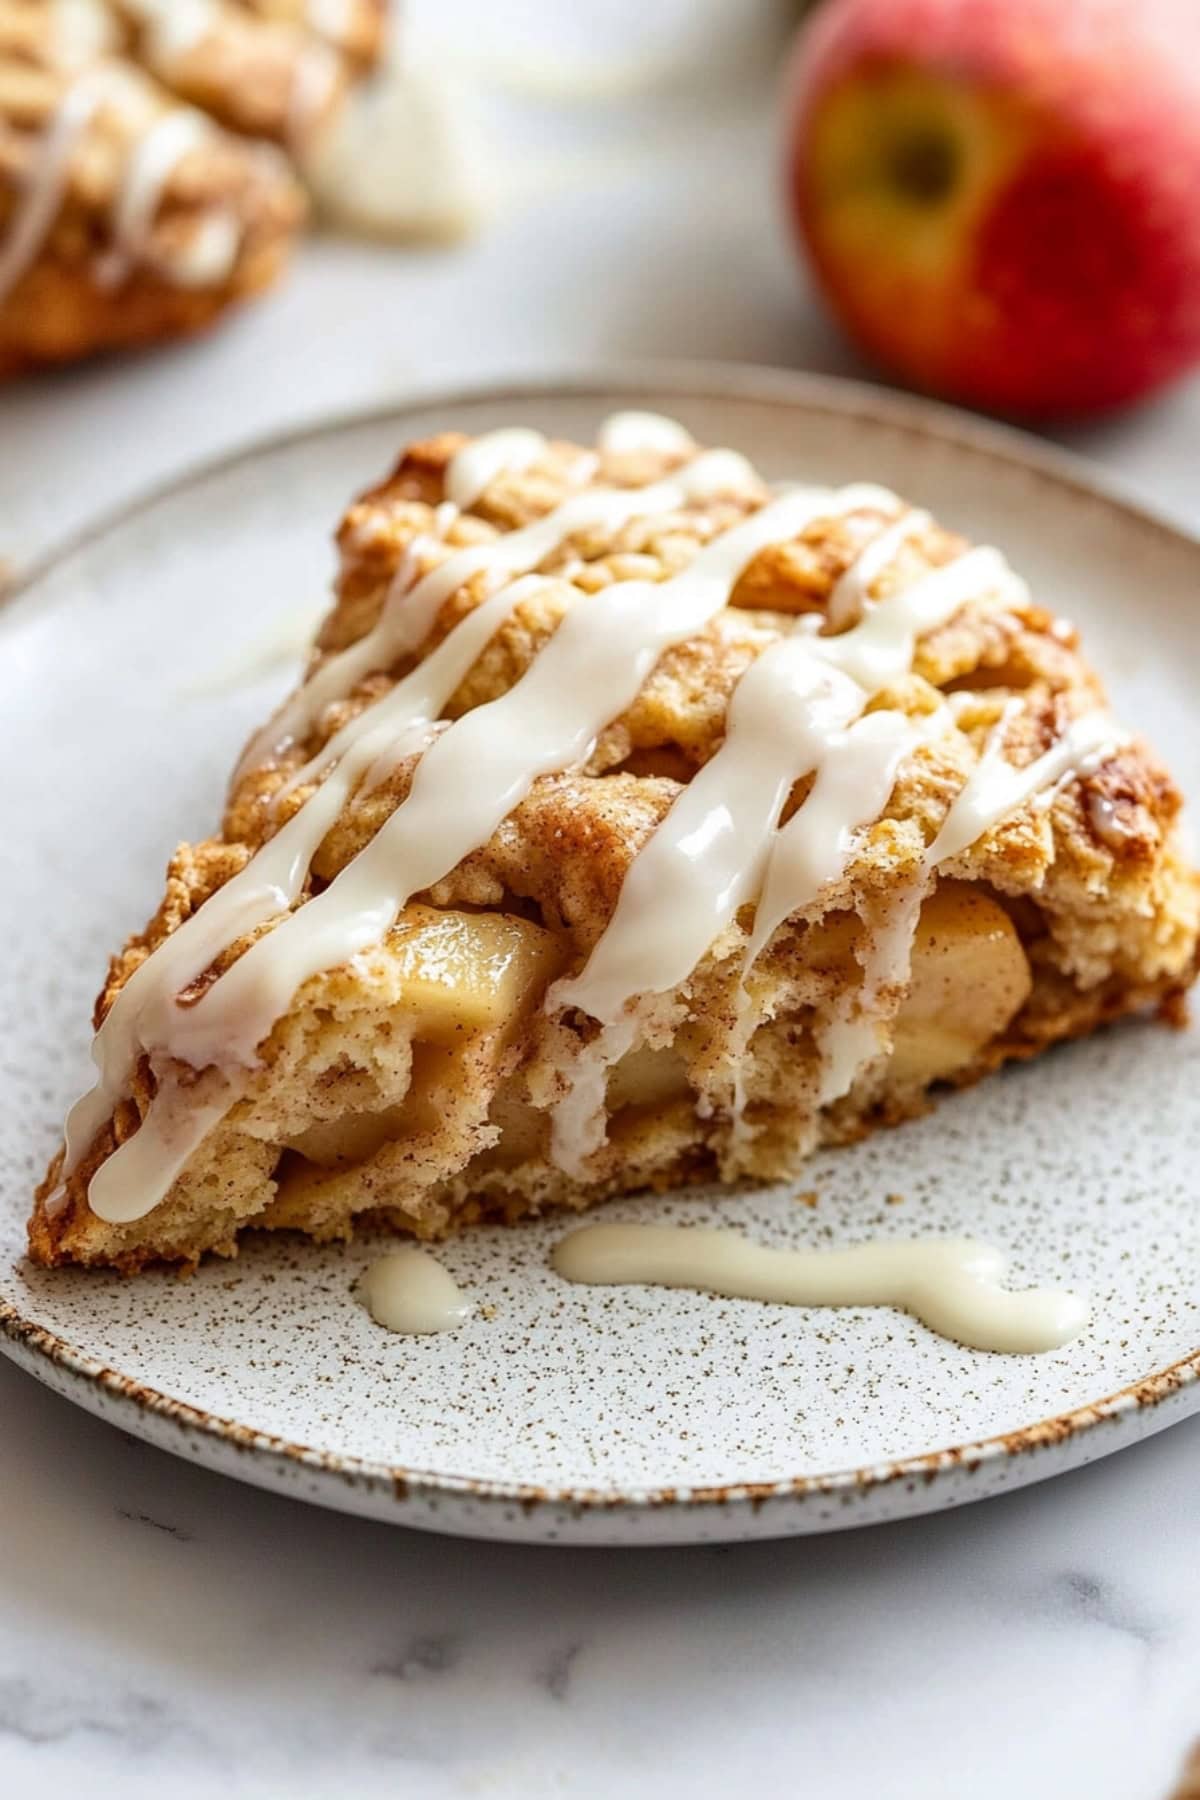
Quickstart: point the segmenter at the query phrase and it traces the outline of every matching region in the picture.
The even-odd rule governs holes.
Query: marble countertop
[[[936,1517],[825,1538],[749,1546],[653,1552],[521,1548],[433,1538],[317,1511],[197,1470],[114,1432],[0,1363],[4,1469],[0,1498],[0,1792],[148,1800],[235,1797],[557,1800],[792,1793],[906,1799],[1165,1800],[1189,1742],[1200,1733],[1200,1623],[1194,1502],[1200,1419],[1050,1485]]]
[[[1200,1726],[1200,1564],[1194,1518],[1200,1418],[1082,1473],[975,1508],[834,1538],[731,1548],[653,1552],[537,1550],[434,1539],[311,1510],[196,1470],[93,1421],[0,1361],[4,1437],[0,1516],[0,1793],[85,1796],[372,1796],[627,1797],[783,1791],[920,1800],[1088,1795],[1089,1800],[1165,1800]],[[565,146],[563,119],[533,109],[525,142],[558,146],[537,180],[517,180],[483,234],[462,249],[400,253],[327,241],[310,244],[285,292],[203,344],[9,387],[0,398],[0,556],[21,567],[86,522],[196,460],[312,417],[401,397],[410,383],[654,355],[727,358],[860,373],[799,280],[777,220],[765,92],[735,85],[702,106],[656,109],[654,130],[626,130],[621,110]],[[1200,525],[1195,479],[1200,383],[1131,417],[1068,435],[1154,504]]]

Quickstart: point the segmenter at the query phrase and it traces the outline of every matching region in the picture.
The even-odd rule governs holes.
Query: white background
[[[1199,1419],[1079,1476],[956,1514],[817,1542],[655,1553],[537,1551],[436,1540],[314,1512],[193,1470],[85,1418],[5,1364],[0,1367],[0,1793],[99,1795],[490,1796],[802,1793],[930,1800],[1027,1796],[1162,1800],[1200,1721]],[[427,54],[490,86],[479,107],[493,197],[485,229],[462,248],[399,252],[326,240],[307,246],[286,289],[205,342],[11,386],[0,394],[0,555],[17,569],[102,512],[193,463],[292,423],[400,397],[412,383],[656,355],[727,358],[862,373],[806,291],[780,223],[771,76],[783,3],[503,4],[424,1],[414,22]],[[1195,479],[1200,386],[1193,384],[1125,420],[1060,433],[1174,515],[1200,525]],[[637,92],[643,53],[673,73],[655,93]]]

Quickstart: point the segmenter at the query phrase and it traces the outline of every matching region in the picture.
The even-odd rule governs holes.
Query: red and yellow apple
[[[787,88],[787,173],[794,216],[829,301],[857,341],[884,366],[913,385],[985,408],[1031,417],[1097,411],[1141,397],[1200,360],[1200,0],[825,0],[798,40]]]

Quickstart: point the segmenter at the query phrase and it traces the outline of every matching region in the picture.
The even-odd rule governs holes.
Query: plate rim
[[[23,564],[9,565],[0,581],[0,612],[30,597],[30,591],[76,553],[177,494],[243,464],[302,443],[431,408],[533,401],[544,396],[614,396],[627,389],[632,400],[646,386],[687,399],[716,401],[734,399],[813,410],[937,438],[1035,473],[1078,495],[1112,505],[1156,533],[1200,550],[1200,536],[1167,508],[1156,506],[1102,466],[1015,423],[976,413],[924,394],[891,388],[862,378],[748,362],[671,359],[635,359],[541,371],[521,367],[476,381],[448,384],[435,379],[398,388],[387,399],[343,409],[265,432],[226,449],[202,456],[160,481],[147,483],[84,521]]]
[[[524,1511],[541,1506],[566,1506],[576,1511],[603,1513],[722,1508],[748,1503],[756,1509],[768,1501],[865,1496],[911,1481],[933,1482],[956,1471],[972,1474],[1003,1459],[1063,1446],[1103,1423],[1115,1423],[1128,1414],[1146,1413],[1196,1384],[1200,1374],[1200,1349],[1104,1397],[1011,1431],[890,1461],[771,1481],[615,1489],[521,1483],[411,1468],[300,1444],[193,1406],[114,1369],[22,1315],[12,1303],[0,1298],[0,1351],[41,1381],[48,1377],[47,1364],[115,1399],[135,1424],[146,1415],[178,1426],[219,1448],[266,1456],[277,1469],[303,1470],[392,1495],[398,1501],[440,1497],[520,1506]]]
[[[346,409],[274,431],[194,463],[101,512],[17,571],[11,584],[0,590],[0,619],[14,606],[37,605],[37,589],[68,560],[174,496],[247,463],[317,439],[442,407],[525,404],[552,397],[638,400],[647,389],[685,401],[747,401],[879,425],[970,450],[1119,512],[1128,520],[1200,556],[1200,538],[1177,519],[1141,499],[1086,459],[1019,428],[929,399],[852,378],[752,364],[639,360],[545,372],[523,371],[452,385],[435,382],[406,387],[385,401]],[[1113,1393],[1008,1432],[880,1463],[764,1482],[612,1488],[568,1484],[560,1487],[407,1467],[301,1444],[198,1408],[111,1367],[32,1319],[0,1295],[0,1351],[44,1383],[55,1369],[68,1379],[64,1397],[85,1402],[97,1392],[113,1399],[133,1432],[149,1418],[173,1423],[215,1450],[255,1453],[280,1474],[302,1470],[402,1500],[474,1500],[522,1507],[565,1506],[580,1514],[762,1506],[765,1501],[877,1495],[899,1483],[935,1483],[957,1471],[969,1473],[1037,1450],[1066,1446],[1098,1425],[1151,1411],[1200,1381],[1200,1348]]]

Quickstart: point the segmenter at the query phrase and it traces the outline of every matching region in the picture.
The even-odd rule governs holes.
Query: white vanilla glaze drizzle
[[[1025,599],[1028,591],[997,548],[979,545],[947,564],[934,569],[871,608],[854,628],[837,636],[814,638],[813,651],[856,681],[869,693],[875,693],[911,668],[917,637],[948,621],[962,605],[995,594],[1002,600]]]
[[[620,455],[641,451],[652,451],[683,456],[694,454],[696,446],[691,434],[677,421],[655,413],[643,411],[625,411],[610,416],[600,429],[597,439],[598,448],[602,454]]]
[[[614,532],[634,518],[677,509],[727,487],[736,492],[739,459],[729,462],[734,453],[717,450],[701,455],[670,479],[643,488],[586,490],[572,495],[544,517],[491,543],[456,550],[413,585],[416,556],[404,558],[392,582],[377,624],[366,636],[322,664],[246,748],[235,778],[307,732],[329,702],[346,696],[368,673],[386,668],[417,649],[430,632],[446,599],[479,573],[497,580],[535,569],[571,535],[594,528]],[[454,481],[455,458],[448,476]]]
[[[387,1330],[406,1335],[422,1335],[457,1329],[470,1317],[472,1305],[444,1266],[425,1250],[415,1247],[406,1247],[378,1257],[365,1271],[359,1285],[360,1295],[373,1320]]]
[[[900,766],[919,745],[947,730],[951,722],[945,708],[915,717],[884,709],[855,718],[844,731],[830,731],[812,789],[803,805],[774,839],[745,957],[748,969],[785,919],[815,902],[823,890],[842,876],[854,850],[857,832],[879,818],[893,789]]]
[[[440,645],[370,709],[369,739],[363,739],[357,718],[350,721],[282,785],[273,797],[274,805],[297,787],[321,779],[350,753],[359,758],[359,748],[366,742],[380,746],[372,764],[390,756],[393,764],[408,754],[402,739],[409,730],[434,721],[491,638],[522,600],[534,594],[541,584],[541,577],[525,576],[504,586],[465,617]],[[381,770],[371,785],[383,777]]]
[[[217,22],[219,10],[217,0],[125,0],[125,7],[147,31],[146,54],[152,65],[166,69],[191,52],[212,30]]]
[[[25,180],[25,192],[0,246],[0,303],[38,257],[64,200],[72,156],[100,107],[109,102],[119,103],[130,90],[129,77],[117,64],[101,64],[86,68],[69,82],[41,138]],[[167,185],[182,158],[202,144],[214,129],[205,115],[189,107],[177,107],[158,118],[138,136],[130,150],[109,211],[113,243],[95,262],[96,280],[110,288],[123,280],[145,245]],[[241,241],[241,225],[232,207],[214,206],[196,222],[187,243],[162,262],[162,271],[180,285],[201,285],[224,279],[235,261]]]
[[[682,982],[741,906],[757,894],[772,831],[806,754],[795,727],[826,714],[842,719],[833,673],[814,665],[801,640],[792,638],[767,648],[751,666],[732,695],[724,747],[690,779],[663,824],[629,869],[611,922],[581,974],[559,984],[552,999],[553,1008],[575,1006],[608,1024],[620,1017],[628,999],[637,994],[667,991]]]
[[[847,991],[837,1000],[827,1021],[817,1028],[817,1042],[823,1058],[817,1092],[817,1104],[825,1106],[849,1092],[861,1071],[881,1052],[883,1045],[876,1007],[882,991],[901,989],[909,980],[912,945],[922,904],[932,883],[925,869],[899,893],[885,922],[875,925],[865,956],[860,989]]]
[[[558,1242],[552,1254],[553,1267],[565,1279],[590,1284],[641,1284],[694,1289],[726,1297],[801,1306],[900,1306],[934,1331],[976,1350],[1027,1353],[1045,1352],[1071,1342],[1087,1325],[1090,1310],[1084,1298],[1062,1290],[1029,1289],[1015,1292],[1002,1287],[1008,1260],[994,1248],[966,1239],[879,1240],[843,1249],[816,1251],[777,1249],[757,1244],[732,1230],[643,1224],[606,1224],[581,1227]]]
[[[692,778],[626,876],[613,918],[580,975],[555,985],[551,1007],[578,1006],[606,1024],[620,1017],[628,1000],[641,993],[666,991],[684,981],[739,908],[759,893],[773,831],[794,781],[817,764],[830,733],[842,728],[862,710],[864,691],[814,654],[812,635],[799,632],[766,649],[744,674],[731,699],[724,745]],[[853,509],[873,490],[850,487],[831,497],[818,491],[811,499],[809,519]]]
[[[743,1052],[754,1017],[745,979],[757,958],[783,921],[815,903],[823,891],[842,877],[853,856],[860,831],[882,814],[902,763],[922,744],[946,730],[952,718],[945,707],[914,718],[888,710],[864,714],[842,733],[832,732],[810,793],[800,809],[774,839],[745,957],[738,996],[740,1048]],[[910,924],[908,906],[901,906],[898,920],[887,930],[876,934],[875,948],[859,994],[847,997],[817,1034],[822,1060],[817,1104],[824,1104],[846,1091],[877,1045],[868,1011],[880,984],[909,941],[923,889],[922,885]],[[735,1098],[733,1129],[740,1130],[743,1095],[740,1088]]]
[[[869,542],[836,582],[825,607],[826,630],[837,633],[857,622],[865,608],[871,587],[890,564],[905,541],[931,523],[928,513],[913,509],[906,512]]]
[[[883,988],[897,989],[908,982],[913,939],[922,904],[938,867],[969,849],[993,826],[1029,800],[1036,806],[1065,782],[1091,774],[1129,740],[1107,713],[1092,713],[1075,720],[1045,755],[1019,768],[1008,762],[1002,750],[1007,721],[1022,709],[1020,699],[1010,700],[975,769],[948,811],[914,878],[900,895],[889,920],[876,930],[864,966],[861,992],[846,997],[821,1036],[824,1061],[818,1099],[823,1106],[847,1093],[861,1070],[882,1048],[873,1011],[876,998]]]
[[[910,669],[917,635],[949,619],[967,597],[1010,593],[1017,581],[998,552],[981,548],[920,578],[872,609],[856,627],[838,637],[820,638],[803,629],[765,651],[745,674],[732,696],[724,744],[691,780],[626,876],[613,917],[581,973],[551,988],[549,1007],[576,1006],[611,1025],[638,996],[667,991],[684,982],[742,905],[761,896],[762,926],[755,929],[746,968],[784,918],[813,902],[823,883],[841,874],[853,846],[852,828],[878,815],[901,760],[929,729],[929,723],[885,713],[875,725],[860,716],[871,695]],[[580,1127],[583,1108],[571,1092],[552,1115],[552,1149],[557,1165],[578,1178],[598,1143],[595,1122]],[[815,771],[814,806],[802,805],[781,833],[775,828],[795,780]],[[861,1037],[839,1032],[829,1060],[840,1092],[845,1068],[859,1063]],[[579,1066],[594,1090],[597,1062],[616,1039],[590,1045]],[[874,489],[846,489],[839,497],[844,510],[879,501]],[[868,970],[862,1001],[872,999]]]
[[[218,0],[125,0],[125,5],[145,31],[145,56],[151,67],[169,78],[177,66],[222,24]],[[340,78],[341,60],[329,41],[303,43],[297,53],[287,107],[285,134],[292,147],[303,147],[324,112]]]
[[[36,259],[60,209],[67,186],[72,155],[100,107],[119,94],[126,80],[114,65],[102,64],[85,70],[68,85],[33,154],[33,161],[23,180],[24,191],[0,244],[0,303],[9,294]]]
[[[447,498],[459,511],[469,511],[499,475],[524,471],[546,451],[547,441],[542,433],[520,427],[497,430],[474,439],[455,455],[447,471],[445,486]]]
[[[184,244],[171,247],[169,254],[161,253],[156,257],[156,266],[178,287],[203,287],[225,280],[232,270],[242,244],[243,226],[234,206],[215,206],[196,221]]]
[[[1130,739],[1107,712],[1095,711],[1073,719],[1055,743],[1041,756],[1020,768],[1008,762],[1003,753],[1003,721],[946,816],[925,861],[931,868],[962,853],[1003,817],[1048,790],[1053,790],[1061,780],[1092,774]]]
[[[617,581],[597,594],[576,594],[557,629],[510,690],[450,722],[438,718],[456,687],[515,606],[546,578],[533,573],[573,533],[678,509],[709,493],[762,488],[752,468],[730,451],[709,452],[652,487],[573,493],[548,515],[491,543],[455,551],[414,585],[410,558],[368,637],[324,663],[246,754],[249,763],[303,734],[327,704],[424,642],[446,598],[479,574],[494,590],[380,700],[360,711],[287,785],[319,783],[301,807],[252,859],[139,967],[119,994],[92,1047],[100,1079],[68,1119],[66,1173],[75,1168],[146,1054],[162,1085],[139,1130],[103,1161],[88,1190],[92,1209],[105,1219],[134,1219],[152,1208],[257,1065],[258,1048],[305,981],[381,941],[408,899],[434,885],[487,840],[540,776],[583,764],[603,728],[630,706],[664,649],[695,635],[724,607],[742,571],[762,549],[793,537],[815,518],[872,506],[894,515],[897,499],[880,488],[786,489],[710,541],[681,573],[663,582]],[[980,548],[872,605],[863,590],[861,622],[838,637],[816,636],[808,622],[757,658],[733,694],[725,745],[691,781],[633,865],[609,927],[581,974],[551,990],[548,1007],[581,1006],[602,1023],[553,1119],[556,1154],[576,1168],[595,1145],[607,1070],[636,1038],[629,1000],[683,982],[742,903],[759,899],[783,918],[844,868],[855,830],[883,810],[898,763],[925,736],[945,727],[952,706],[922,720],[861,712],[873,694],[910,668],[917,636],[950,618],[963,602],[1024,592],[997,551]],[[1092,720],[1025,771],[982,764],[951,810],[929,860],[955,855],[960,828],[970,842],[996,817],[1111,741]],[[407,796],[329,886],[293,911],[317,848],[356,792],[385,778],[401,755],[420,755]],[[178,1001],[229,944],[267,922],[273,923],[217,980]],[[816,776],[809,800],[781,832],[777,822],[794,779],[806,772]],[[481,473],[469,446],[448,472],[451,493],[470,494]],[[921,895],[915,888],[889,932],[905,958]],[[198,1093],[171,1071],[179,1063],[210,1072]],[[483,461],[496,473],[506,465],[494,442]],[[531,442],[508,436],[507,454],[524,456]],[[878,538],[862,553],[884,568]]]
[[[116,285],[125,275],[143,247],[157,214],[166,184],[183,158],[203,144],[213,131],[206,116],[193,108],[176,108],[160,117],[141,137],[130,153],[111,211],[113,245],[97,264],[97,277],[107,285]],[[235,256],[238,240],[234,239],[230,248]]]

